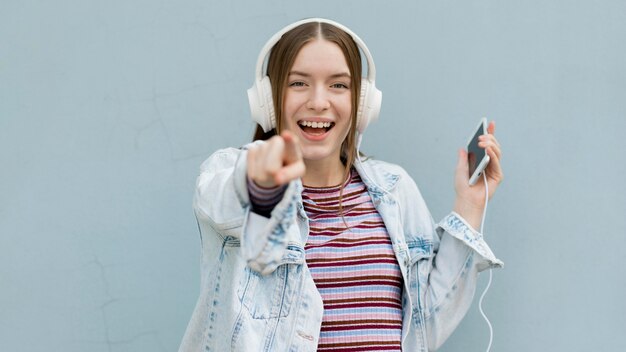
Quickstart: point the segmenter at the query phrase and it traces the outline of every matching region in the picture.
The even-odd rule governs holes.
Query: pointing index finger
[[[289,164],[302,160],[302,154],[301,149],[298,138],[292,132],[288,131],[283,131],[281,135],[285,142],[285,161]]]

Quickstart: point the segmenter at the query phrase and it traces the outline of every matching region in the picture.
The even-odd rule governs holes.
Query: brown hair
[[[359,48],[350,35],[342,30],[328,23],[310,22],[301,25],[285,33],[272,49],[269,58],[267,66],[267,74],[272,84],[272,92],[276,122],[276,128],[265,133],[258,124],[253,140],[265,140],[283,131],[282,114],[284,91],[288,81],[288,75],[301,48],[308,43],[317,39],[323,39],[337,44],[345,56],[350,73],[351,79],[350,85],[351,89],[351,123],[349,132],[342,145],[341,160],[346,167],[346,178],[356,158],[356,120],[361,88],[362,66]]]

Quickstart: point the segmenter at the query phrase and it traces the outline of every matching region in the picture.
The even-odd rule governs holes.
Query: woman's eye
[[[347,86],[349,85],[347,85],[343,83],[336,83],[332,85],[333,88],[346,89],[350,88]]]
[[[293,82],[289,84],[289,86],[294,87],[300,87],[304,86],[304,82],[298,81],[294,82]]]

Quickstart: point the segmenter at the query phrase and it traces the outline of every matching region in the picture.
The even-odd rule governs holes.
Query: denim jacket
[[[202,249],[200,295],[180,347],[179,351],[316,351],[323,311],[323,304],[305,260],[304,246],[309,232],[308,221],[301,199],[302,185],[300,179],[290,182],[282,199],[273,210],[269,219],[251,212],[246,180],[246,147],[241,149],[229,148],[217,151],[202,164],[193,204],[200,232]],[[371,159],[356,162],[355,166],[387,228],[401,272],[404,286],[402,300],[403,311],[402,344],[404,351],[428,351],[437,349],[450,335],[470,307],[476,287],[478,273],[488,268],[502,266],[478,232],[471,228],[463,218],[452,212],[436,226],[416,185],[410,176],[399,166]]]

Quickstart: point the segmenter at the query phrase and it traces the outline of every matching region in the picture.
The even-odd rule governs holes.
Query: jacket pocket
[[[238,290],[238,297],[253,319],[263,319],[280,318],[288,316],[294,301],[299,294],[299,288],[301,285],[302,265],[304,262],[304,251],[290,246],[287,250],[280,265],[270,275],[262,275],[248,267]]]
[[[420,291],[426,284],[428,277],[433,256],[433,246],[429,241],[418,239],[407,243],[409,259],[408,261],[409,283],[408,283],[412,293],[420,292]],[[412,297],[414,303],[419,303],[419,297]]]
[[[432,257],[433,253],[433,247],[431,242],[420,238],[414,240],[407,243],[409,253],[410,263],[411,267],[420,260],[423,259]]]
[[[422,300],[425,288],[427,283],[429,271],[432,262],[433,252],[433,245],[429,241],[417,238],[414,240],[407,242],[409,258],[408,279],[409,294],[411,298],[412,306],[412,319],[415,324],[422,326],[424,318],[423,309],[423,304]]]

